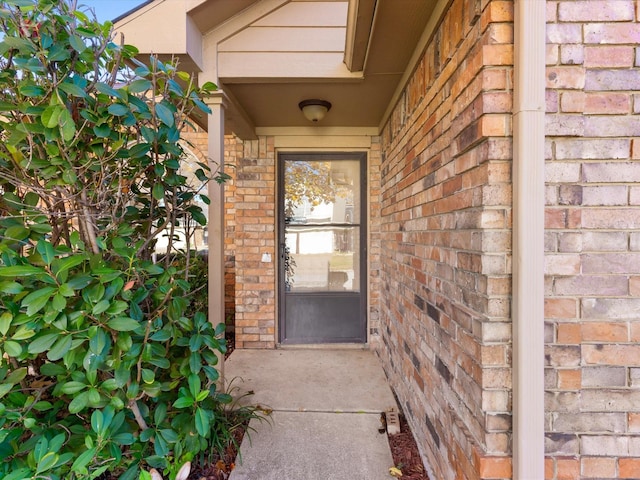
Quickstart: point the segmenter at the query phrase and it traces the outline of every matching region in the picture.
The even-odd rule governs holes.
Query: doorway
[[[279,341],[283,344],[342,343],[366,343],[366,186],[365,182],[366,153],[282,153],[278,155],[279,191],[279,217],[278,240],[280,251],[279,274]]]

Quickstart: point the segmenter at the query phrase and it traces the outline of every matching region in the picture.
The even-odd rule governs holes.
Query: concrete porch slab
[[[352,412],[379,413],[397,405],[378,359],[370,350],[332,349],[252,350],[242,349],[234,351],[225,363],[225,377],[227,384],[238,388],[234,396],[251,391],[255,393],[244,401],[250,404],[264,406],[279,411]]]
[[[243,399],[244,404],[259,405],[273,410],[267,421],[252,420],[249,427],[256,429],[243,439],[236,468],[230,475],[230,480],[342,480],[346,479],[379,480],[388,479],[393,462],[386,433],[380,433],[382,412],[396,405],[380,364],[373,351],[358,349],[323,349],[314,348],[285,350],[235,350],[225,364],[225,378],[236,390],[232,393],[234,397],[250,391],[255,393]]]
[[[242,458],[237,460],[236,467],[230,475],[230,480],[343,480],[347,479],[386,480],[390,478],[388,471],[393,463],[386,434],[380,434],[377,429],[381,426],[379,415],[350,413],[282,412],[276,411],[270,417],[271,423],[252,420],[251,425],[257,431],[249,432],[250,438],[245,436],[241,446]]]

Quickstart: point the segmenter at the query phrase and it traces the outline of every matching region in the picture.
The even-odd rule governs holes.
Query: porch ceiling
[[[436,0],[185,0],[181,18],[170,19],[176,28],[154,30],[152,36],[141,35],[140,26],[158,24],[164,3],[175,0],[154,0],[143,9],[130,13],[116,22],[116,30],[124,32],[143,53],[178,54],[184,64],[200,70],[200,80],[215,80],[232,101],[227,118],[227,129],[245,138],[254,136],[255,128],[284,127],[306,127],[310,125],[298,109],[298,102],[310,98],[320,98],[332,102],[332,109],[319,125],[331,127],[379,127],[391,100],[436,6]],[[328,15],[323,23],[313,24],[325,7],[328,12],[343,11],[347,17],[339,25]],[[282,34],[282,44],[275,49],[261,46],[272,40]],[[178,45],[169,51],[158,51],[157,45]],[[194,46],[194,31],[198,32],[202,44]],[[297,35],[311,46],[308,50],[295,39]],[[291,24],[278,24],[278,18],[291,19]],[[321,30],[327,30],[327,41],[323,41]],[[347,39],[336,42],[336,35]],[[298,32],[302,27],[309,35]],[[237,46],[249,45],[244,51]],[[326,52],[325,45],[332,45]]]

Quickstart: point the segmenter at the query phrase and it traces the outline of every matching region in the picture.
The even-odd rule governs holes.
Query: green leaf
[[[22,381],[26,376],[29,370],[25,367],[17,369],[13,371],[5,378],[4,383],[11,384],[16,384]]]
[[[163,124],[169,127],[173,127],[175,123],[175,119],[172,110],[168,107],[162,103],[157,103],[155,106],[155,110],[156,114]]]
[[[74,50],[81,54],[82,53],[87,49],[87,46],[79,36],[75,35],[71,35],[69,38],[69,43]]]
[[[74,122],[70,112],[66,109],[61,111],[58,121],[60,127],[60,131],[62,135],[64,141],[68,142],[72,140],[76,132],[76,126]]]
[[[13,471],[6,476],[3,477],[3,480],[21,480],[28,479],[32,478],[32,472],[30,468],[24,467]]]
[[[45,95],[45,90],[43,87],[35,85],[25,85],[19,88],[19,93],[27,97],[39,97]]]
[[[65,169],[62,174],[62,178],[65,184],[70,185],[71,185],[75,184],[77,180],[77,176],[74,170],[72,169]]]
[[[180,397],[174,402],[173,406],[176,408],[186,408],[191,407],[194,403],[194,399],[191,397],[186,396],[188,397]]]
[[[41,116],[41,121],[44,126],[48,128],[53,128],[59,125],[59,119],[60,115],[64,108],[59,105],[51,105],[45,109]]]
[[[58,455],[54,452],[49,452],[43,456],[38,463],[36,469],[36,474],[45,472],[51,469],[58,461]]]
[[[71,348],[73,339],[71,335],[64,335],[59,338],[52,347],[47,354],[47,358],[51,361],[56,361],[62,358]]]
[[[166,403],[159,403],[156,407],[154,414],[154,423],[157,427],[158,426],[163,422],[166,417],[167,410],[167,406]]]
[[[128,107],[122,104],[116,103],[111,105],[110,105],[107,110],[111,115],[118,116],[122,116],[127,115],[130,111]]]
[[[84,89],[74,83],[70,82],[64,82],[57,85],[61,90],[70,95],[83,98],[87,96],[87,95]]]
[[[87,387],[87,384],[77,381],[70,381],[61,385],[60,390],[61,392],[66,394],[71,395],[75,394],[83,390]]]
[[[84,474],[88,473],[86,467],[91,461],[95,456],[97,451],[97,447],[93,447],[81,453],[71,466],[71,470],[80,474]]]
[[[153,370],[143,368],[142,371],[142,377],[143,381],[147,384],[151,384],[154,382],[155,378],[155,374]]]
[[[4,234],[4,238],[9,240],[20,241],[25,239],[29,237],[30,233],[28,229],[21,225],[16,225],[9,227],[5,230]]]
[[[157,342],[164,342],[168,340],[172,337],[171,332],[168,331],[163,329],[156,332],[152,335],[151,335],[150,339]]]
[[[196,400],[196,402],[201,402],[205,400],[209,395],[210,392],[207,390],[203,390],[197,395]]]
[[[151,81],[144,79],[140,79],[134,81],[129,84],[129,93],[141,93],[151,89],[152,85]]]
[[[35,331],[27,325],[21,325],[16,331],[11,338],[16,341],[26,340],[31,338],[35,335]]]
[[[195,424],[197,432],[202,436],[207,437],[210,431],[210,419],[208,414],[203,408],[197,407],[195,414]]]
[[[107,322],[107,325],[112,329],[118,331],[132,331],[136,329],[142,325],[137,321],[131,318],[127,317],[118,317],[112,319]]]
[[[67,304],[67,301],[64,296],[59,293],[58,293],[53,296],[51,303],[51,306],[54,311],[58,312],[62,312],[65,308]]]
[[[74,397],[72,401],[69,404],[68,409],[71,414],[76,414],[85,409],[88,404],[89,400],[89,394],[85,391]]]
[[[4,396],[12,390],[13,386],[12,384],[0,384],[0,398],[4,397]]]
[[[112,302],[109,307],[106,311],[108,314],[112,316],[117,315],[123,312],[127,309],[129,305],[126,302],[117,300],[119,301]]]
[[[190,374],[188,378],[189,391],[190,391],[192,397],[197,397],[201,390],[201,381],[198,375],[194,374]]]
[[[0,317],[0,335],[5,336],[8,331],[11,325],[11,323],[13,319],[13,314],[7,311],[4,311]]]
[[[55,257],[54,247],[50,242],[43,240],[39,240],[36,247],[38,252],[40,253],[43,260],[48,267],[52,262]]]
[[[41,353],[48,350],[61,335],[57,333],[51,333],[49,334],[41,335],[30,342],[28,346],[28,352],[31,354],[36,354]]]
[[[67,271],[85,261],[86,256],[81,254],[78,254],[58,259],[52,264],[52,270],[55,275],[58,276],[62,273]]]
[[[98,315],[104,312],[109,308],[110,304],[111,303],[107,300],[101,300],[93,307],[92,312],[93,315]]]
[[[93,431],[99,435],[103,435],[103,429],[109,425],[105,425],[103,413],[99,410],[95,410],[91,416],[91,427]]]
[[[215,83],[208,81],[204,83],[201,88],[202,90],[208,92],[217,90],[217,86]]]
[[[103,124],[101,125],[97,125],[93,127],[93,130],[97,137],[102,138],[107,138],[110,136],[111,132],[111,127],[107,124]]]
[[[24,288],[20,283],[9,281],[0,282],[0,292],[8,294],[18,294],[22,292]]]
[[[22,306],[27,308],[26,312],[28,316],[32,316],[39,311],[46,305],[53,293],[57,289],[54,287],[45,287],[31,293],[24,298],[21,304]]]
[[[67,297],[71,297],[75,295],[75,292],[68,283],[63,283],[65,284],[60,285],[59,290],[58,289],[59,294],[64,296]]]
[[[48,376],[55,376],[64,374],[68,371],[61,365],[53,363],[46,363],[40,367],[40,374]]]
[[[28,265],[16,265],[14,266],[0,267],[0,276],[7,277],[26,277],[40,274],[45,273],[42,269],[34,266]]]
[[[4,346],[4,351],[8,356],[16,358],[22,354],[22,347],[17,341],[8,340],[4,342],[3,348]]]
[[[162,200],[164,197],[164,188],[162,184],[158,183],[155,183],[152,190],[152,195],[154,199],[158,200]]]
[[[120,96],[119,92],[114,89],[110,86],[104,83],[100,82],[99,82],[97,83],[96,84],[96,90],[100,93],[108,95],[112,97],[120,97]]]

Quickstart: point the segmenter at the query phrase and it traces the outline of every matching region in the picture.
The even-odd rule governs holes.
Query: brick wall
[[[381,359],[435,479],[511,478],[510,437],[511,424],[510,315],[511,182],[511,124],[513,45],[513,6],[511,1],[453,0],[437,29],[382,134],[381,221],[381,280],[380,307],[382,338]]]
[[[546,247],[546,426],[547,478],[640,478],[640,216],[640,101],[639,4],[630,0],[610,1],[551,1],[547,2]]]
[[[260,137],[259,139],[242,143],[243,152],[236,162],[235,213],[235,248],[236,284],[235,288],[236,304],[235,325],[237,348],[275,348],[276,308],[275,304],[276,272],[276,232],[275,228],[276,210],[276,162],[272,137]],[[271,255],[271,263],[262,262],[262,257],[265,253]]]
[[[369,192],[368,219],[368,226],[369,246],[368,250],[369,308],[368,314],[369,336],[369,343],[373,349],[378,348],[381,337],[380,306],[381,292],[380,260],[381,256],[381,198],[380,194],[381,184],[381,145],[379,137],[374,137],[368,155],[368,175],[367,180]]]

